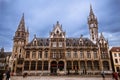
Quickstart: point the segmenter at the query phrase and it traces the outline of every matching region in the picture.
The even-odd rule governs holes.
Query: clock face
[[[94,27],[94,24],[91,24],[90,27]]]

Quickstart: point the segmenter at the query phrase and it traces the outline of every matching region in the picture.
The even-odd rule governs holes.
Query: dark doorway
[[[60,71],[64,70],[64,62],[63,61],[59,61],[58,63],[58,67]]]
[[[51,64],[51,72],[52,74],[56,74],[57,72],[57,62],[56,61],[52,61]]]

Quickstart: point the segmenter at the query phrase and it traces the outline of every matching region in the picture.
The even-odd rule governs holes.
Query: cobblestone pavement
[[[103,77],[87,77],[83,76],[85,77],[73,76],[28,76],[24,78],[21,76],[13,76],[12,75],[11,80],[113,80],[112,77],[108,77],[104,79],[101,78]]]

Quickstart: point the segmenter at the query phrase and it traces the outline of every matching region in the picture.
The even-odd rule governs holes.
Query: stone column
[[[94,61],[92,61],[92,69],[94,72]]]
[[[80,61],[78,59],[78,72],[80,72]]]
[[[42,61],[42,73],[43,75],[44,67],[44,61]]]
[[[31,70],[31,60],[29,63],[29,74]]]
[[[36,75],[37,73],[37,68],[38,60],[36,60],[36,66],[35,71],[36,69]]]
[[[64,67],[65,75],[66,73],[66,61],[64,61],[64,65],[65,63]]]
[[[48,61],[48,70],[50,74],[50,63],[52,62]]]
[[[87,60],[85,60],[85,74],[87,74]]]

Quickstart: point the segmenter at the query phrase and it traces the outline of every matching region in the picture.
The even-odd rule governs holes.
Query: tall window
[[[58,56],[59,58],[63,58],[63,52],[62,51],[58,51],[60,52]]]
[[[83,51],[80,51],[80,58],[84,58],[84,54]]]
[[[59,47],[62,47],[62,42],[59,42]]]
[[[91,58],[91,56],[90,51],[87,51],[87,58]]]
[[[71,54],[69,50],[66,55],[67,58],[71,58]]]
[[[29,61],[25,61],[24,64],[24,70],[29,70]]]
[[[26,58],[30,58],[30,51],[26,51]]]
[[[53,51],[53,53],[52,58],[56,58],[56,51]]]
[[[118,63],[118,59],[115,59],[115,63]]]
[[[42,58],[42,51],[39,51],[38,56],[39,59]]]
[[[36,61],[31,61],[31,70],[35,70],[36,66]]]
[[[103,61],[103,70],[109,70],[109,62],[107,61]]]
[[[32,57],[33,59],[36,58],[36,51],[33,51],[32,53]]]
[[[107,52],[102,51],[101,56],[101,58],[105,59],[103,58],[108,58],[108,56]]]
[[[117,57],[117,55],[118,54],[114,53],[114,57]]]
[[[44,58],[48,58],[48,51],[45,51],[44,56]]]
[[[119,56],[120,58],[120,54],[119,52]]]
[[[94,61],[94,70],[99,70],[99,61]]]
[[[37,70],[42,70],[42,61],[38,61],[37,68]]]
[[[56,42],[53,42],[53,47],[56,47]]]
[[[77,52],[78,51],[74,51],[74,56],[73,54],[74,58],[77,58],[78,57]]]
[[[44,61],[44,70],[48,70],[48,61]]]
[[[80,61],[80,67],[83,71],[85,68],[85,61]]]
[[[92,62],[91,61],[87,61],[87,68],[88,70],[92,70]]]
[[[67,61],[67,68],[68,70],[72,69],[72,62],[71,61]]]
[[[93,55],[94,53],[94,58],[98,58],[97,53],[95,50],[94,52]]]

